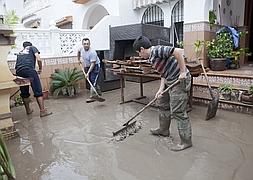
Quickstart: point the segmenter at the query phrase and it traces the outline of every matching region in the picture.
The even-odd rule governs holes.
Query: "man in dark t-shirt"
[[[184,62],[183,53],[183,49],[176,48],[169,46],[152,46],[150,40],[144,36],[139,36],[135,41],[133,45],[134,50],[143,58],[148,60],[161,76],[161,81],[159,89],[156,94],[159,101],[159,127],[155,129],[150,130],[152,135],[170,136],[170,130],[169,130],[172,117],[177,120],[179,134],[181,142],[175,146],[170,149],[174,151],[179,151],[183,150],[192,146],[191,138],[192,134],[191,124],[186,110],[188,99],[188,93],[190,89],[191,83],[191,76],[189,71],[186,67]],[[177,84],[166,93],[162,94],[163,90],[164,90],[178,80],[181,82]]]
[[[31,83],[32,91],[33,89],[34,97],[36,98],[38,105],[40,109],[40,117],[42,117],[47,116],[52,114],[52,112],[47,111],[44,106],[44,102],[41,84],[38,74],[39,73],[40,74],[42,70],[42,63],[40,57],[40,53],[37,48],[30,42],[27,41],[23,43],[23,50],[18,53],[17,58],[16,65],[15,67],[17,76],[18,76],[30,79]],[[29,86],[21,86],[20,89],[21,93],[20,95],[22,98],[26,111],[27,114],[30,114],[34,111],[29,107],[30,99]],[[35,69],[35,66],[36,62],[37,61],[39,68],[38,73]]]

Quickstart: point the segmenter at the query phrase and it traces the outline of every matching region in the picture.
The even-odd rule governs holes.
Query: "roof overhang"
[[[84,4],[90,1],[91,0],[71,0],[75,3],[80,4]]]
[[[56,20],[56,26],[58,27],[66,24],[74,22],[73,21],[73,16],[66,16],[58,20]]]

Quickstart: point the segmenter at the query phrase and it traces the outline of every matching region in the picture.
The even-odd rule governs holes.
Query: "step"
[[[249,114],[253,114],[253,105],[246,104],[241,102],[239,102],[239,92],[242,91],[247,91],[250,85],[253,84],[253,68],[250,68],[252,69],[248,69],[239,71],[234,70],[226,71],[210,71],[207,73],[209,82],[212,89],[213,93],[217,94],[219,85],[222,84],[228,83],[232,85],[235,90],[236,91],[232,94],[234,95],[232,100],[228,100],[220,99],[219,104],[219,108],[236,112],[239,112]],[[203,73],[199,76],[193,78],[193,102],[200,104],[204,104],[206,105],[210,102],[211,98],[208,88],[206,80]]]
[[[221,84],[227,83],[231,84],[236,87],[244,89],[248,89],[249,85],[253,84],[253,76],[238,76],[231,75],[213,74],[209,73],[208,76],[208,80],[211,86],[217,87]],[[193,83],[196,84],[206,84],[206,82],[205,78],[203,74],[199,75],[201,76],[195,77],[193,79]]]
[[[228,110],[230,111],[242,113],[249,114],[253,115],[253,105],[245,104],[240,102],[232,101],[228,101],[220,99],[219,101],[218,108],[221,109]],[[193,97],[193,103],[199,105],[207,105],[211,102],[211,98],[210,97],[206,97],[200,96],[195,94]]]

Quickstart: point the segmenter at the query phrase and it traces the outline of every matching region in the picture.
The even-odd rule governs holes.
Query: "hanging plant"
[[[216,10],[209,10],[209,23],[211,28],[215,23],[217,19],[217,17],[215,11]]]

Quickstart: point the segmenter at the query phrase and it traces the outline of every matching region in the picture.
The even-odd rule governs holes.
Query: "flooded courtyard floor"
[[[34,113],[30,116],[25,115],[24,107],[17,107],[12,109],[14,121],[19,119],[20,123],[16,125],[19,130],[20,137],[8,141],[7,143],[17,174],[17,180],[136,180],[253,180],[253,116],[226,111],[218,110],[216,118],[208,121],[204,120],[206,113],[206,107],[194,106],[193,110],[189,113],[192,125],[193,135],[193,147],[181,152],[173,152],[168,149],[173,143],[179,141],[176,122],[172,120],[171,130],[172,138],[157,137],[150,135],[149,129],[158,125],[158,110],[150,107],[135,119],[143,122],[143,128],[137,133],[120,142],[111,142],[112,132],[121,128],[122,124],[134,115],[143,105],[136,103],[119,104],[120,98],[120,89],[104,93],[105,102],[101,103],[97,102],[86,104],[85,99],[89,96],[85,93],[75,98],[63,98],[46,100],[46,105],[53,112],[51,116],[40,118],[37,104],[33,103]],[[138,96],[139,84],[127,82],[126,89],[126,99]],[[156,81],[144,84],[144,94],[151,98],[155,93],[160,82]]]

